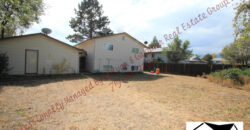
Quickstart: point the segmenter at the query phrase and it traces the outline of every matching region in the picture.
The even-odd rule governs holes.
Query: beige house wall
[[[75,73],[79,73],[79,50],[76,49],[72,47],[72,48],[57,41],[46,37],[42,35],[35,35],[31,36],[21,37],[7,39],[3,40],[0,40],[0,52],[6,52],[9,58],[9,64],[11,69],[9,73],[11,75],[24,75],[25,73],[25,51],[26,49],[37,50],[39,51],[38,66],[38,74],[62,74]],[[66,63],[64,68],[68,68],[64,71],[62,71],[56,72],[53,68],[53,66],[60,64],[64,61],[65,58]]]
[[[138,44],[137,42],[126,35],[122,34],[123,35],[119,35],[107,37],[96,39],[94,41],[95,47],[94,72],[98,72],[98,71],[102,72],[106,72],[103,67],[105,65],[111,65],[115,68],[114,72],[119,72],[117,71],[124,72],[131,72],[131,66],[137,66],[141,65],[143,71],[143,67],[144,57],[140,58],[139,60],[135,59],[135,53],[132,53],[132,48],[138,48],[140,53],[141,51],[143,54],[143,46]],[[113,46],[113,51],[108,51],[104,49],[104,44],[112,44]],[[123,64],[126,63],[128,64],[128,69],[126,70],[119,69],[119,66]],[[132,58],[134,63],[131,63],[130,58],[131,57]]]

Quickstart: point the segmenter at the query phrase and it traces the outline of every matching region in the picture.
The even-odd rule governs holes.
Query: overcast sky
[[[108,16],[111,22],[109,26],[115,33],[126,32],[142,42],[146,41],[151,42],[154,36],[157,36],[158,40],[162,40],[166,45],[172,41],[170,39],[167,43],[163,36],[166,34],[172,34],[179,26],[181,34],[178,36],[183,40],[189,40],[194,53],[201,55],[208,53],[214,53],[219,54],[224,46],[232,42],[233,40],[233,31],[232,24],[235,11],[233,9],[237,0],[228,0],[228,6],[214,12],[210,15],[210,8],[215,6],[225,0],[98,0],[103,6],[104,15]],[[34,24],[30,29],[26,30],[26,34],[41,32],[41,29],[45,27],[52,29],[52,34],[49,35],[71,45],[75,45],[75,43],[70,43],[65,37],[73,33],[72,29],[69,26],[70,17],[75,17],[74,10],[81,0],[45,0],[46,8],[45,15],[41,16],[41,20],[39,24]],[[198,15],[204,13],[206,17],[205,19],[185,31],[183,30],[182,25],[187,26],[187,23],[191,24],[190,19],[198,18]]]

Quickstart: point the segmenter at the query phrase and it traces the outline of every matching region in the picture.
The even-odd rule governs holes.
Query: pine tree
[[[161,45],[160,45],[158,40],[156,36],[155,35],[152,41],[149,45],[150,48],[161,48]]]
[[[107,26],[110,22],[107,16],[103,16],[102,5],[99,4],[98,0],[83,0],[79,5],[78,3],[78,7],[77,11],[75,8],[75,11],[76,17],[71,19],[70,22],[70,26],[74,31],[75,33],[71,35],[70,35],[66,38],[68,39],[72,42],[78,43],[83,41],[89,39],[93,38],[94,36],[101,33],[103,37],[103,30],[109,30],[106,34],[111,34],[113,33]]]

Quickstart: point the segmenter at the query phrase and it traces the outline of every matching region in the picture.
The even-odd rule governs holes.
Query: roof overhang
[[[87,42],[93,40],[100,39],[104,38],[111,37],[119,35],[125,35],[132,39],[133,40],[144,48],[148,48],[148,47],[133,37],[127,33],[125,32],[121,33],[119,33],[105,36],[92,38],[87,40],[75,45],[75,46],[86,43]]]
[[[78,48],[70,45],[66,43],[54,38],[49,36],[42,33],[33,33],[35,34],[22,35],[18,36],[8,37],[1,39],[0,40],[0,41],[4,40],[8,40],[18,38],[30,37],[39,35],[44,37],[55,41],[62,44],[62,45],[66,45],[66,46],[74,49],[80,52],[82,52],[87,55],[87,52],[85,50],[81,49]]]

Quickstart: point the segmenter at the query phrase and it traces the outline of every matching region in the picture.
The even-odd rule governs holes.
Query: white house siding
[[[59,73],[61,74],[74,73],[79,73],[79,52],[78,50],[62,44],[55,40],[46,37],[42,35],[31,35],[33,36],[29,36],[13,38],[2,40],[0,42],[0,51],[2,52],[6,52],[9,58],[9,65],[11,69],[9,73],[11,75],[24,75],[25,73],[25,51],[26,49],[37,50],[39,51],[38,66],[38,74],[57,74],[54,69],[52,69],[54,65],[60,64],[65,59],[69,69],[67,71],[61,72]]]
[[[139,53],[142,52],[143,54],[143,46],[138,44],[136,41],[131,39],[131,38],[124,34],[120,34],[122,35],[111,36],[109,37],[99,38],[94,40],[95,53],[94,68],[94,72],[106,72],[103,67],[105,65],[111,65],[116,69],[112,71],[117,72],[131,72],[131,66],[140,66],[141,64],[141,71],[143,71],[143,67],[144,57],[143,57],[138,60],[134,58],[135,54],[133,53],[132,52],[132,48],[137,48],[139,49]],[[113,51],[108,51],[104,49],[104,45],[105,43],[108,44],[112,44],[113,46]],[[126,71],[125,70],[117,69],[115,68],[120,68],[118,67],[123,64],[127,62],[128,66]],[[135,63],[131,63],[130,58],[131,56],[134,62]]]

